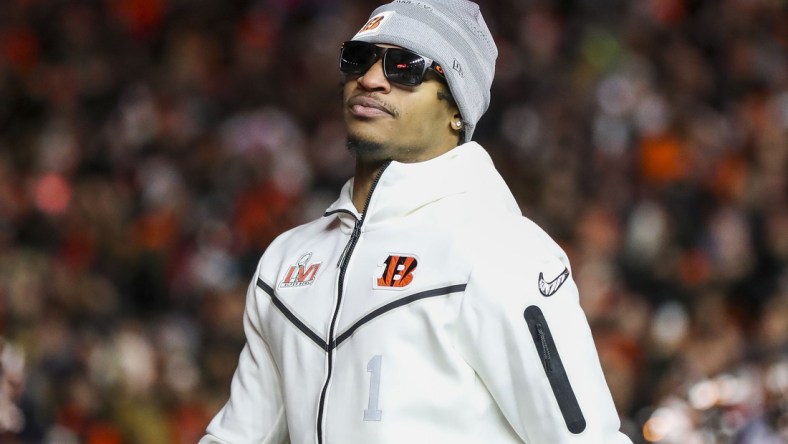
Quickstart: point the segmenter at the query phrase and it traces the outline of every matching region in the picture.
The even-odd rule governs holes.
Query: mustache
[[[356,105],[360,105],[379,109],[388,113],[394,117],[398,117],[400,113],[394,106],[381,99],[378,94],[372,93],[362,93],[348,98],[345,105],[349,107]]]

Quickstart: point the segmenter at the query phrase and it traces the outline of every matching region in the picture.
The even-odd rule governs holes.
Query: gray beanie
[[[374,10],[369,20],[352,39],[361,41],[397,45],[433,59],[443,67],[451,93],[456,102],[465,125],[465,142],[470,141],[477,122],[488,108],[490,100],[490,91],[495,69],[495,63],[498,53],[491,34],[476,3],[466,0],[396,0]]]

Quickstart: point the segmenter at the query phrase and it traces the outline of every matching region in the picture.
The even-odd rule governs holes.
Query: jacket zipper
[[[323,444],[323,420],[327,391],[333,371],[333,357],[335,342],[334,336],[336,324],[341,306],[343,294],[345,274],[352,254],[360,238],[361,232],[361,228],[366,218],[368,207],[373,193],[385,169],[390,165],[390,161],[384,163],[373,180],[365,201],[363,212],[360,219],[356,218],[350,238],[338,261],[339,274],[337,300],[332,317],[329,330],[329,334],[327,342],[327,350],[328,368],[324,384],[319,398],[317,422],[317,434],[318,444]]]
[[[543,327],[540,322],[536,322],[535,328],[541,344],[543,361],[544,368],[547,374],[552,373],[552,366],[550,360],[550,350],[548,346]]]

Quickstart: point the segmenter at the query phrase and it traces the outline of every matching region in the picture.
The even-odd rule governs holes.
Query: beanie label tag
[[[464,74],[460,62],[456,59],[455,58],[452,67],[452,69],[456,71],[461,78],[464,78]]]
[[[379,33],[384,23],[389,20],[391,16],[395,15],[395,11],[386,11],[375,16],[370,18],[366,23],[357,33],[354,37],[354,39],[358,37],[371,35],[375,35]]]

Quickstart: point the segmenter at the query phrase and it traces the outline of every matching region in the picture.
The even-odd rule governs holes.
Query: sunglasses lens
[[[376,60],[376,55],[377,51],[375,45],[363,42],[347,41],[343,46],[340,56],[340,70],[345,73],[350,74],[362,74],[368,70]]]
[[[423,80],[426,68],[426,62],[424,58],[413,52],[401,49],[392,48],[387,51],[384,60],[384,69],[388,79],[394,82],[405,85],[414,86],[420,84]]]
[[[387,79],[392,82],[408,86],[414,86],[419,84],[423,81],[427,66],[427,61],[421,56],[408,50],[397,48],[381,48],[371,43],[356,41],[347,41],[343,45],[340,55],[340,70],[344,73],[354,75],[363,75],[383,54],[383,68]]]

